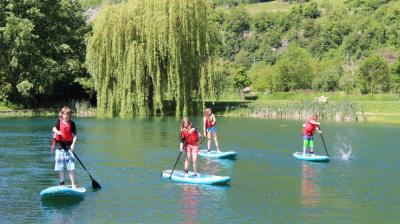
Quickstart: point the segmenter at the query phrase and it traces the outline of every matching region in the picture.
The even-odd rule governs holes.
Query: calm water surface
[[[1,118],[0,123],[0,223],[233,223],[397,223],[400,218],[400,194],[399,127],[386,125],[323,123],[324,136],[332,161],[323,165],[295,160],[291,154],[301,148],[301,121],[265,120],[242,118],[218,118],[218,130],[222,150],[235,150],[238,154],[238,160],[211,160],[200,158],[199,165],[202,173],[232,176],[232,182],[227,186],[203,186],[174,183],[160,178],[160,172],[165,169],[171,169],[178,155],[179,120],[175,118],[162,118],[123,120],[117,119],[75,119],[79,134],[77,153],[92,175],[104,187],[99,191],[92,191],[91,180],[76,161],[78,183],[89,190],[83,201],[50,203],[41,201],[39,192],[47,187],[58,184],[58,176],[54,169],[54,156],[50,151],[51,129],[56,119],[44,118]],[[320,137],[316,136],[316,153],[325,154]],[[183,169],[183,157],[181,159],[177,169]],[[200,119],[195,117],[195,123],[200,127]]]

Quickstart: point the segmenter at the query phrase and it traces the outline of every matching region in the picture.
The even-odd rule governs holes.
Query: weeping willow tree
[[[205,97],[213,97],[213,70],[212,61],[218,39],[216,30],[208,18],[210,13],[210,7],[206,0],[131,0],[126,3],[104,6],[99,14],[93,21],[93,31],[88,40],[87,53],[87,63],[89,71],[93,78],[97,95],[97,111],[99,116],[121,116],[165,114],[167,105],[173,103],[177,115],[184,115],[193,113],[204,104]]]

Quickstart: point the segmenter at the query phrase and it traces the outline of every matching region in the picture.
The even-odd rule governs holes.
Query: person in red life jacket
[[[313,115],[311,119],[307,120],[308,121],[304,124],[303,125],[303,156],[305,156],[307,147],[311,148],[310,149],[310,154],[313,155],[314,155],[314,151],[313,136],[316,130],[320,133],[322,133],[319,128],[320,124],[318,121],[318,115],[316,114],[314,115]]]
[[[198,150],[199,150],[198,146],[199,144],[200,134],[192,124],[189,120],[189,119],[185,117],[182,121],[181,124],[181,135],[180,150],[182,153],[185,148],[186,155],[185,166],[185,173],[188,174],[189,168],[190,160],[192,160],[193,171],[196,177],[197,173],[197,166]]]
[[[217,152],[221,152],[219,147],[218,140],[216,125],[216,119],[210,108],[206,108],[205,110],[204,121],[204,135],[206,138],[206,135],[208,140],[207,147],[209,153],[211,150],[211,138],[213,135],[215,145],[217,149]]]
[[[61,110],[60,115],[55,124],[52,130],[54,134],[53,137],[52,151],[54,152],[54,145],[57,144],[57,149],[55,153],[55,171],[58,171],[59,175],[60,185],[64,185],[64,164],[68,170],[71,183],[72,187],[75,188],[77,187],[74,171],[75,169],[74,160],[74,156],[71,151],[75,151],[75,145],[77,138],[77,133],[75,123],[71,120],[71,116],[72,112],[70,108],[65,106]]]

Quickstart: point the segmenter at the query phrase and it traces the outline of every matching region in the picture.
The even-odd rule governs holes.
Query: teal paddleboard
[[[193,172],[189,172],[188,174],[185,174],[184,171],[174,170],[173,174],[171,175],[171,170],[164,170],[162,173],[162,177],[169,180],[170,176],[172,181],[184,183],[199,184],[218,185],[222,185],[227,183],[232,179],[228,176],[218,176],[206,174],[202,174],[198,173],[196,177]]]
[[[40,196],[43,198],[82,198],[85,196],[86,190],[86,189],[82,187],[74,188],[70,187],[72,186],[54,186],[43,190],[40,192]]]
[[[199,151],[198,155],[201,156],[209,158],[224,159],[235,159],[237,155],[237,153],[233,151],[230,151],[218,152],[214,150],[211,150],[209,153],[208,150],[199,150]]]
[[[295,152],[294,154],[293,152],[293,157],[295,157],[297,159],[309,161],[314,162],[327,162],[331,159],[327,156],[321,155],[312,155],[308,153],[307,152],[304,156],[302,152]]]

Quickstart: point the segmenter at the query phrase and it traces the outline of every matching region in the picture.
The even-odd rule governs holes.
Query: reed
[[[283,104],[268,104],[267,102],[263,103],[258,102],[241,105],[225,107],[225,110],[220,111],[219,114],[223,116],[234,117],[256,117],[260,118],[283,119],[289,119],[304,120],[309,118],[314,114],[318,114],[322,120],[347,121],[357,121],[357,107],[355,103],[347,101],[331,102],[324,104],[311,101],[300,101],[298,102],[287,102]]]
[[[75,116],[82,117],[92,117],[96,116],[96,108],[90,105],[91,104],[87,101],[73,101],[69,104],[72,105],[72,108],[75,113]]]

